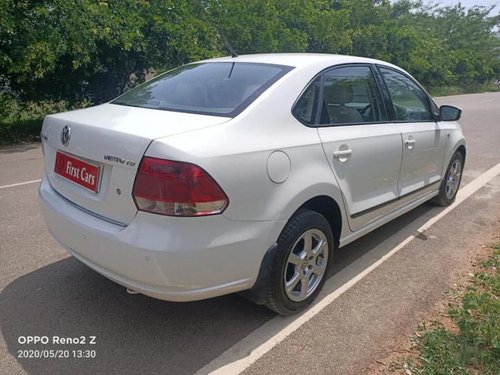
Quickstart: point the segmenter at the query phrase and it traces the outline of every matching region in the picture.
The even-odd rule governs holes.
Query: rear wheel
[[[328,222],[321,214],[308,210],[301,210],[291,218],[283,230],[277,242],[278,247],[272,264],[270,281],[266,301],[266,306],[282,315],[289,315],[300,311],[310,305],[320,291],[326,279],[333,253],[334,244],[332,231]]]
[[[464,158],[462,154],[457,151],[451,159],[444,178],[442,181],[438,195],[430,201],[433,203],[440,206],[447,206],[455,201],[456,195],[460,186],[462,175],[464,162]]]

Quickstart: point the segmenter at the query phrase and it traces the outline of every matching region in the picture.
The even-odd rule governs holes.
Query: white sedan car
[[[128,92],[109,103],[86,109],[47,116],[41,133],[46,169],[40,188],[41,209],[51,234],[75,257],[104,276],[136,292],[168,301],[192,301],[237,292],[284,315],[306,308],[320,292],[330,268],[334,251],[430,199],[443,206],[452,203],[459,187],[466,154],[465,139],[457,122],[462,111],[449,105],[438,108],[429,95],[408,73],[393,65],[373,59],[323,54],[266,54],[213,59],[189,64],[168,72]]]

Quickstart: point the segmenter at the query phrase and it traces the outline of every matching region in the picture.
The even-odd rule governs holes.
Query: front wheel
[[[302,210],[291,218],[283,230],[277,242],[278,247],[272,264],[270,281],[266,301],[266,306],[282,315],[288,315],[299,312],[309,306],[320,291],[326,279],[328,270],[332,260],[334,244],[333,235],[329,223],[324,216],[314,211]]]
[[[462,175],[464,163],[464,158],[462,154],[457,151],[453,156],[448,166],[444,179],[443,179],[440,187],[439,194],[434,198],[430,201],[433,203],[440,206],[447,206],[454,202],[458,191],[460,186]]]

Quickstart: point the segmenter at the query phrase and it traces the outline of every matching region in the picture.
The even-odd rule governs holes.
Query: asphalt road
[[[107,280],[68,255],[49,235],[39,213],[36,183],[0,189],[0,374],[88,374],[144,374],[149,373],[192,374],[271,320],[286,326],[286,320],[237,296],[229,296],[192,303],[172,303],[155,300],[141,295],[128,295],[123,288]],[[284,374],[306,372],[312,374],[364,374],[376,361],[394,348],[400,336],[410,334],[418,322],[444,295],[460,273],[464,272],[474,249],[498,233],[500,214],[500,176],[496,178],[367,276],[245,370],[249,374]],[[462,125],[468,141],[468,152],[463,184],[467,184],[500,161],[500,92],[443,98],[438,102],[458,105],[464,109]],[[337,252],[334,273],[325,286],[325,294],[334,290],[378,260],[442,209],[425,204]],[[39,145],[0,148],[0,186],[38,179],[41,175],[42,157]],[[95,350],[96,358],[64,358],[52,359],[18,358],[31,349],[68,349],[70,357],[79,356],[78,349]],[[52,341],[54,336],[74,338],[96,336],[96,345],[21,344],[24,336],[46,336]]]

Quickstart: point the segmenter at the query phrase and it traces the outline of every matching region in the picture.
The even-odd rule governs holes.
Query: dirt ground
[[[448,314],[451,306],[455,306],[459,304],[466,289],[472,282],[474,273],[479,270],[481,266],[481,262],[487,259],[492,253],[491,245],[500,242],[500,218],[499,218],[494,232],[490,237],[482,240],[475,238],[471,243],[467,266],[457,271],[453,277],[452,283],[453,287],[446,293],[442,295],[442,299],[431,308],[420,322],[415,322],[414,331],[410,333],[401,334],[396,341],[396,344],[386,350],[384,354],[374,363],[367,367],[366,375],[372,375],[399,374],[410,375],[413,373],[405,366],[409,358],[414,363],[420,363],[418,358],[420,353],[417,347],[417,339],[423,336],[424,332],[437,326],[442,326],[450,332],[458,332],[458,328],[451,319]]]

